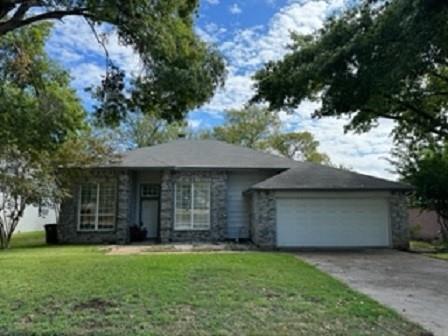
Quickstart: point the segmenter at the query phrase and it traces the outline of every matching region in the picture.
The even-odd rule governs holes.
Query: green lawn
[[[448,260],[448,252],[439,252],[441,253],[437,253],[429,254],[430,256],[435,258],[444,260]]]
[[[106,256],[95,247],[75,246],[25,248],[23,240],[30,239],[35,247],[38,240],[23,235],[15,237],[14,248],[0,253],[0,335],[238,335],[420,335],[421,329],[363,295],[354,292],[342,284],[291,255],[276,253],[233,253],[169,254],[122,256]]]
[[[11,247],[16,248],[23,248],[40,247],[45,246],[45,232],[41,231],[36,231],[34,232],[18,233],[14,235],[11,243]]]
[[[432,244],[428,242],[418,241],[411,241],[410,247],[411,251],[424,254],[431,257],[444,260],[448,260],[448,248],[446,244]]]

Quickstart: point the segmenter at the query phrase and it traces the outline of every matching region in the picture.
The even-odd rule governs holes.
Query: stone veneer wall
[[[403,193],[392,193],[390,200],[390,215],[392,235],[392,244],[394,248],[401,249],[409,249],[409,244],[410,236],[408,214],[408,207],[406,195]]]
[[[251,194],[251,216],[250,220],[252,241],[257,245],[263,248],[274,248],[276,245],[276,208],[275,193],[272,191],[256,191]]]
[[[126,171],[99,170],[88,173],[88,176],[83,180],[75,184],[72,190],[72,196],[62,202],[61,207],[58,226],[58,233],[59,241],[63,243],[115,243],[124,244],[129,242],[128,221],[129,223],[131,196],[130,198],[131,186],[130,172]],[[117,184],[117,204],[116,225],[114,230],[106,232],[97,232],[93,231],[87,232],[81,232],[77,230],[78,213],[79,187],[79,183],[89,183],[87,182],[99,183],[112,180],[111,179],[115,180]]]
[[[221,241],[225,239],[226,228],[227,224],[227,206],[226,202],[227,188],[227,174],[222,171],[164,171],[162,176],[160,206],[160,240],[162,243],[175,242],[193,242],[197,241],[206,242],[212,242]],[[175,182],[183,180],[191,181],[195,179],[208,179],[211,183],[211,210],[210,229],[201,231],[185,230],[174,230],[174,210]]]

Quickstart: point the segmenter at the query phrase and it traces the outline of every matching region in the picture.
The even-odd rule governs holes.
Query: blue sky
[[[356,0],[201,0],[196,29],[197,33],[206,41],[216,45],[226,59],[229,74],[225,86],[215,94],[211,101],[199,109],[190,112],[188,117],[191,128],[207,128],[221,123],[224,109],[241,107],[253,94],[251,75],[267,61],[279,59],[287,52],[287,46],[290,41],[290,32],[310,33],[321,27],[326,17],[344,9]],[[391,167],[387,160],[392,144],[389,134],[394,124],[388,121],[381,121],[379,126],[370,132],[363,134],[343,133],[343,127],[348,120],[328,118],[317,120],[311,118],[312,112],[318,107],[318,103],[305,102],[291,114],[280,112],[280,116],[287,130],[307,130],[313,133],[321,144],[321,149],[329,155],[333,162],[351,167],[358,171],[382,177],[395,177],[388,171]],[[83,88],[99,83],[104,72],[104,53],[92,34],[89,27],[80,18],[68,18],[61,22],[57,22],[47,46],[48,54],[69,70],[73,78],[72,84],[87,107],[91,107],[92,101]],[[130,72],[139,70],[139,60],[133,51],[121,45],[114,34],[108,38],[108,49],[115,63]]]

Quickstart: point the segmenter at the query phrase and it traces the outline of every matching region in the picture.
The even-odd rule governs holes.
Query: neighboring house
[[[438,219],[437,213],[434,211],[428,211],[423,209],[417,208],[412,208],[408,210],[411,235],[413,239],[418,239],[431,241],[432,240],[440,239],[441,235],[441,228]]]
[[[24,215],[20,220],[15,231],[17,233],[21,232],[40,231],[44,230],[44,225],[47,224],[56,223],[56,218],[54,210],[47,207],[28,205],[25,210]]]
[[[410,188],[406,185],[330,167],[296,161],[213,140],[179,140],[168,143],[127,152],[117,163],[92,169],[73,189],[73,197],[62,204],[59,227],[60,241],[70,243],[129,243],[129,227],[136,225],[147,228],[148,238],[164,242],[215,242],[227,239],[249,239],[259,246],[268,248],[283,247],[387,247],[406,248],[409,240],[406,199],[405,194]]]

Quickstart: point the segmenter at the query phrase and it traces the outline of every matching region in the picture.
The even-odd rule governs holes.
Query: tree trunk
[[[2,250],[7,248],[9,244],[8,244],[7,240],[7,236],[5,231],[3,227],[0,227],[0,249],[2,249]]]
[[[14,233],[20,219],[23,215],[26,205],[23,199],[17,200],[16,198],[15,208],[10,215],[4,217],[3,221],[0,221],[0,250],[3,250],[9,248],[11,239],[13,234]]]
[[[448,218],[446,218],[443,216],[439,215],[438,217],[438,221],[441,228],[441,233],[442,239],[444,243],[448,243]]]

